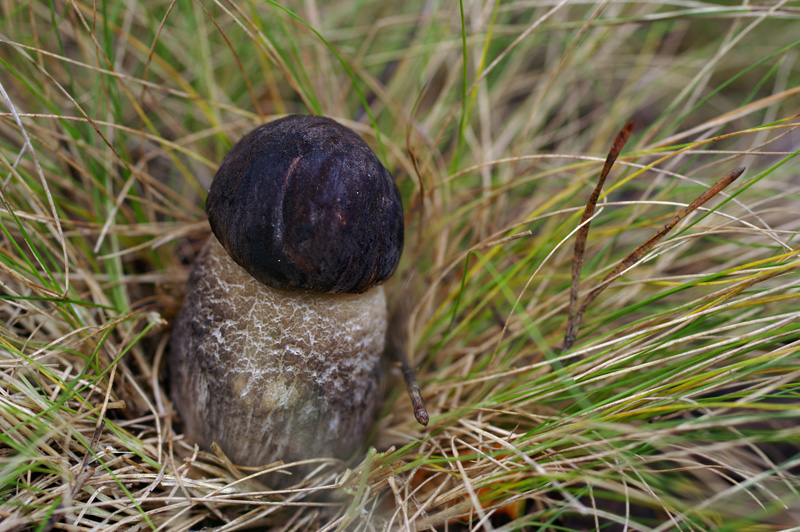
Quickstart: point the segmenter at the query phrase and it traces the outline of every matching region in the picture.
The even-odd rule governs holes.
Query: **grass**
[[[800,526],[798,395],[800,389],[798,241],[800,124],[799,3],[788,2],[392,2],[143,1],[8,1],[0,3],[0,221],[0,502],[0,530],[492,530],[789,531]],[[415,423],[398,366],[388,376],[385,404],[369,450],[346,463],[326,459],[291,490],[273,491],[262,481],[263,471],[236,467],[218,450],[199,450],[184,440],[169,400],[168,341],[192,261],[209,233],[202,202],[220,159],[239,137],[258,124],[292,112],[326,114],[355,129],[371,144],[398,181],[406,207],[407,233],[405,257],[387,288],[392,306],[406,309],[401,330],[432,418],[427,429]],[[688,216],[588,306],[574,345],[562,352],[568,311],[575,234],[615,134],[631,119],[636,125],[602,192],[588,234],[578,294],[583,298],[621,261],[722,176],[742,165],[748,168],[736,182]]]

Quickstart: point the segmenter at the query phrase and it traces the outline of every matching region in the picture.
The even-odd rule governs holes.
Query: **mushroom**
[[[287,462],[320,457],[348,458],[363,445],[371,429],[381,397],[382,360],[387,324],[387,306],[382,284],[393,274],[402,252],[404,228],[400,196],[394,180],[365,142],[353,131],[328,118],[294,115],[260,126],[242,138],[223,159],[209,191],[206,208],[213,233],[197,259],[188,282],[185,302],[177,318],[171,343],[170,366],[173,399],[188,438],[207,448],[215,441],[233,462],[243,465],[261,465],[278,460]]]

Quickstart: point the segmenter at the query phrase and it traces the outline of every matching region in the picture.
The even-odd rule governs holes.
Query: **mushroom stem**
[[[279,459],[287,462],[316,457],[348,457],[359,449],[370,431],[381,396],[381,360],[387,323],[386,300],[380,285],[357,295],[274,289],[258,281],[232,260],[213,235],[196,261],[187,286],[187,299],[176,323],[170,363],[174,399],[189,438],[208,448],[215,441],[233,462],[243,465],[262,465]]]

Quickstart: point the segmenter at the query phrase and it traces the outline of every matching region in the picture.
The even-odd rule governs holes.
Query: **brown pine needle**
[[[404,297],[391,314],[387,340],[387,351],[390,356],[400,363],[406,384],[407,390],[414,412],[415,419],[423,426],[427,426],[429,422],[429,416],[414,372],[408,360],[405,334],[407,325],[406,320],[410,310],[410,301]]]
[[[573,335],[565,337],[564,349],[565,351],[571,347],[577,335],[577,331],[584,313],[590,304],[622,273],[634,265],[649,251],[672,229],[684,218],[711,199],[742,175],[746,168],[740,167],[728,173],[705,191],[690,204],[682,209],[671,218],[663,227],[626,257],[610,272],[604,278],[595,288],[591,290],[582,303],[575,317]]]
[[[580,321],[576,314],[580,277],[590,225],[589,221],[594,214],[598,200],[606,179],[612,167],[628,140],[635,122],[629,121],[618,134],[609,152],[599,177],[598,182],[589,199],[580,222],[582,225],[578,231],[576,237],[573,259],[570,298],[564,346],[561,351],[566,351],[575,339]]]
[[[400,361],[407,387],[407,391],[413,407],[415,419],[423,426],[427,426],[429,422],[429,416],[417,381],[413,370],[410,366],[405,356]]]

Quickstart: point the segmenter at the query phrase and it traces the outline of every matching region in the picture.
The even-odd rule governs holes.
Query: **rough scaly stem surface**
[[[282,459],[286,462],[319,457],[348,457],[362,445],[371,428],[381,396],[381,364],[387,321],[386,301],[382,287],[375,287],[362,294],[335,294],[277,290],[258,282],[231,259],[213,235],[196,261],[188,282],[187,298],[177,320],[171,346],[170,367],[173,397],[188,437],[206,448],[215,441],[236,464],[259,465]]]

